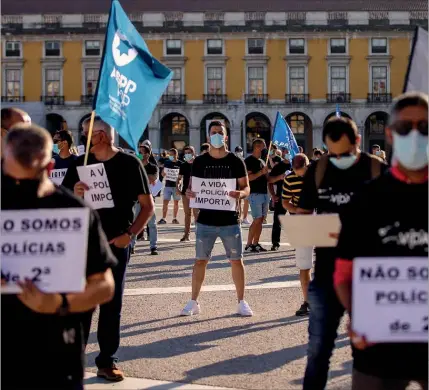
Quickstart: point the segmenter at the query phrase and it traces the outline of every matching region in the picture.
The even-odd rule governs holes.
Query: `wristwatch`
[[[60,306],[57,311],[57,314],[60,316],[65,316],[69,314],[69,302],[68,302],[66,294],[62,293],[61,294],[62,302]]]
[[[126,232],[130,238],[131,241],[135,240],[137,237],[138,236],[134,233],[133,233],[128,229]]]

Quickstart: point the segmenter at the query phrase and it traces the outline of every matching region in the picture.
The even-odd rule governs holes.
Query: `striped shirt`
[[[286,176],[283,182],[282,193],[282,200],[288,200],[294,206],[298,206],[299,197],[303,187],[303,177],[296,175],[293,171],[288,175]]]

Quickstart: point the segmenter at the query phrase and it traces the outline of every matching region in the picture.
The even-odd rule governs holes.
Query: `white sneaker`
[[[181,316],[191,316],[197,314],[199,314],[201,310],[200,309],[200,305],[194,300],[190,300],[181,312]]]
[[[242,220],[242,224],[250,225],[251,224],[249,220],[246,218]]]
[[[253,316],[253,312],[250,307],[248,303],[244,300],[241,300],[237,308],[237,313],[242,316]]]

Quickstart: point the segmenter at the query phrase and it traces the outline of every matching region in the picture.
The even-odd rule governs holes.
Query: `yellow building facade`
[[[287,12],[241,12],[231,16],[224,13],[223,24],[206,25],[205,13],[180,13],[172,22],[162,13],[150,13],[153,32],[149,30],[143,12],[141,25],[137,22],[152,54],[174,71],[174,76],[154,113],[144,137],[150,137],[155,149],[175,147],[180,148],[189,143],[198,147],[205,139],[206,127],[211,119],[223,119],[230,135],[230,146],[251,144],[252,139],[258,136],[270,140],[277,111],[286,118],[300,143],[307,152],[321,145],[321,131],[323,124],[335,111],[337,104],[343,114],[355,120],[363,135],[365,149],[376,143],[385,148],[383,133],[391,100],[402,92],[412,41],[416,14],[391,11],[387,13],[388,23],[382,18],[377,26],[361,13],[345,12],[348,22],[333,29],[329,12],[306,12],[306,19],[290,19]],[[82,120],[88,115],[95,90],[104,42],[103,23],[106,17],[99,14],[92,32],[88,21],[81,15],[81,28],[75,27],[75,32],[64,21],[78,19],[76,15],[51,18],[57,25],[50,31],[48,22],[25,28],[26,16],[3,15],[2,44],[2,105],[21,105],[52,131],[58,130],[63,122],[78,135]],[[427,21],[427,13],[420,12],[418,22],[424,25]],[[360,28],[350,28],[352,21]],[[281,24],[281,14],[285,19],[285,25]],[[203,18],[200,27],[197,15]],[[287,28],[291,20],[296,24]],[[174,32],[170,31],[170,22],[174,27]],[[22,29],[15,28],[21,21]]]

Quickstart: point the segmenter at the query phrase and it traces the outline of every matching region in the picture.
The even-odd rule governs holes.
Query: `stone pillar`
[[[160,143],[160,129],[156,127],[150,127],[149,125],[148,130],[148,137],[152,145],[152,147],[155,153],[159,153]]]
[[[239,145],[241,145],[242,141],[241,136],[241,131],[240,127],[230,128],[230,145],[231,151],[234,151],[235,147]]]
[[[189,132],[189,144],[194,147],[196,152],[199,153],[201,143],[202,143],[200,139],[200,128],[198,127],[190,127]]]
[[[322,127],[314,126],[313,129],[313,148],[321,148],[323,147],[322,132]]]

